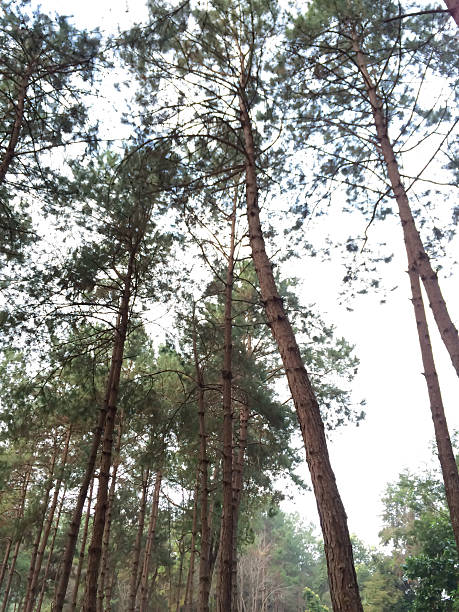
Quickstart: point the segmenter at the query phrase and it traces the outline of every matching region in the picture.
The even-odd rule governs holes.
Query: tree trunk
[[[148,598],[148,578],[149,574],[152,548],[156,532],[161,482],[162,480],[162,473],[160,469],[157,469],[152,504],[144,556],[140,589],[140,605],[139,612],[147,612]]]
[[[445,0],[445,3],[448,8],[451,15],[458,26],[459,26],[459,0]]]
[[[112,601],[113,591],[116,580],[116,575],[114,571],[112,571],[110,576],[106,590],[105,601],[105,605],[104,612],[111,612],[112,608]]]
[[[219,582],[217,590],[217,612],[231,612],[232,606],[232,564],[233,542],[233,490],[232,483],[233,467],[232,463],[233,453],[232,445],[233,431],[232,390],[232,297],[234,274],[234,261],[236,214],[237,199],[238,195],[236,185],[231,221],[230,247],[225,288],[223,365],[222,372],[223,436],[223,501],[221,534],[222,532],[220,555]]]
[[[44,534],[43,530],[50,493],[53,486],[53,480],[58,448],[57,439],[54,440],[54,449],[49,472],[48,481],[46,486],[44,498],[38,524],[37,534],[34,542],[30,564],[24,607],[24,612],[30,612],[35,602],[35,593],[38,580],[38,576],[40,569],[44,551],[44,547],[39,544],[42,542],[42,533],[43,535],[43,540],[49,535],[50,523],[49,525],[48,534],[46,534],[47,524]],[[54,513],[55,507],[52,512]]]
[[[0,185],[4,182],[7,173],[14,156],[20,133],[24,119],[24,108],[27,91],[30,79],[36,65],[36,59],[34,59],[26,69],[20,83],[19,87],[15,113],[15,120],[13,124],[8,144],[0,164]]]
[[[8,539],[1,568],[0,573],[0,589],[1,589],[6,571],[7,566],[12,546],[13,541],[11,537]]]
[[[138,528],[135,541],[133,555],[133,559],[130,584],[128,604],[128,612],[134,612],[137,592],[138,581],[137,581],[142,539],[144,527],[147,493],[149,477],[149,470],[148,468],[144,471],[142,467],[142,493],[139,511]]]
[[[108,502],[103,539],[103,545],[101,563],[101,567],[98,588],[98,612],[103,612],[105,592],[105,584],[108,573],[110,537],[111,524],[112,518],[116,484],[117,473],[120,461],[120,453],[122,429],[122,413],[120,415],[117,440],[115,450],[115,458],[113,462],[112,473],[108,498]]]
[[[202,369],[199,363],[197,349],[195,309],[195,305],[193,305],[193,348],[196,374],[199,427],[200,448],[199,457],[201,477],[200,488],[200,500],[201,504],[200,513],[200,524],[201,540],[199,574],[199,584],[198,607],[201,612],[209,612],[209,607],[210,578],[209,575],[209,559],[210,545],[208,517],[208,465],[209,461],[207,455],[207,436],[205,419],[206,407],[205,405],[204,384]]]
[[[22,540],[22,532],[15,544],[13,551],[13,555],[3,596],[1,612],[5,612],[7,605],[16,563],[18,556],[20,547]],[[17,514],[17,519],[18,521],[23,518],[24,514],[25,502],[32,469],[32,463],[30,463],[27,468],[26,472],[24,476],[24,481],[22,489],[22,494],[20,503]]]
[[[247,432],[249,416],[248,400],[240,404],[240,412],[239,419],[240,423],[239,430],[239,434],[238,451],[234,458],[233,465],[233,538],[232,547],[233,545],[232,568],[232,605],[234,610],[237,610],[238,595],[237,590],[237,540],[239,512],[243,483],[243,468],[247,443]]]
[[[45,568],[39,600],[37,605],[36,612],[40,612],[43,602],[49,570],[51,566],[51,562],[60,521],[63,505],[65,500],[66,490],[66,486],[64,486],[64,490],[59,506],[50,546],[47,563]]]
[[[193,511],[192,520],[192,527],[191,542],[189,566],[187,580],[184,602],[184,612],[191,612],[193,604],[193,585],[194,581],[195,559],[196,546],[197,524],[198,515],[197,510],[199,491],[199,468],[198,470],[194,495]]]
[[[418,273],[414,267],[409,265],[409,276],[411,285],[412,299],[417,326],[419,340],[425,377],[429,396],[432,418],[434,425],[438,454],[445,486],[446,496],[457,547],[459,552],[459,475],[452,446],[445,415],[439,382],[435,366],[426,316]]]
[[[113,436],[115,422],[119,384],[129,317],[129,310],[134,263],[136,251],[132,249],[124,281],[124,287],[119,310],[119,324],[116,328],[114,348],[109,379],[108,399],[100,464],[98,488],[91,543],[89,547],[85,599],[82,612],[96,612],[97,604],[97,593],[98,579],[107,506],[109,473],[112,458]]]
[[[9,569],[7,581],[4,593],[3,594],[3,601],[1,609],[1,612],[5,612],[7,608],[9,596],[10,591],[16,563],[18,556],[20,547],[22,540],[21,536],[20,539],[16,542],[13,553],[10,569]]]
[[[256,156],[248,105],[244,96],[244,78],[241,78],[241,90],[239,98],[241,124],[245,141],[246,165],[246,190],[249,237],[254,265],[257,275],[268,323],[278,346],[297,414],[303,438],[323,534],[333,609],[337,612],[363,612],[357,582],[353,559],[352,547],[347,525],[347,519],[337,486],[329,458],[323,424],[318,404],[301,357],[294,333],[286,314],[276,286],[271,263],[267,255],[260,220],[258,202],[258,188],[256,170]]]
[[[352,29],[352,41],[358,67],[362,77],[371,106],[378,141],[380,145],[391,186],[397,204],[402,227],[408,260],[415,266],[424,285],[439,332],[459,377],[459,339],[458,332],[450,317],[440,288],[437,274],[433,269],[429,258],[425,250],[414,220],[404,186],[402,182],[395,154],[388,133],[388,128],[383,109],[383,103],[376,86],[373,82],[367,68],[365,56],[361,48],[355,29]]]
[[[181,539],[178,543],[179,557],[180,561],[179,562],[179,571],[177,588],[176,605],[176,612],[180,612],[180,603],[182,586],[183,574],[183,569],[185,550],[185,535],[183,532]]]
[[[91,481],[87,506],[87,511],[85,519],[84,527],[77,569],[72,597],[71,608],[72,611],[76,610],[77,605],[78,593],[82,570],[84,560],[90,520],[92,499],[93,499],[94,477]]]
[[[45,527],[37,553],[33,570],[33,574],[30,586],[28,590],[29,594],[26,598],[24,612],[32,612],[35,602],[35,596],[44,555],[54,519],[54,515],[57,507],[61,484],[63,480],[65,467],[67,462],[68,453],[71,434],[71,426],[69,426],[65,440],[63,453],[62,454],[61,465],[59,477],[54,486],[54,491]],[[51,471],[50,478],[50,484],[52,487],[52,478],[53,474]],[[49,488],[48,495],[50,490]]]
[[[81,522],[84,505],[86,500],[90,483],[92,492],[94,471],[106,416],[111,387],[111,381],[113,377],[118,349],[116,341],[115,341],[112,354],[111,366],[107,382],[107,387],[106,394],[103,405],[100,410],[97,424],[93,434],[92,442],[85,473],[79,492],[76,504],[68,531],[66,546],[62,558],[53,607],[53,612],[62,612],[63,607],[66,595]],[[117,331],[120,325],[120,316],[118,315],[116,326]],[[115,340],[119,336],[115,332]]]

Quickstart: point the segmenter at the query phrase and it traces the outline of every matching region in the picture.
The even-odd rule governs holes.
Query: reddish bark
[[[99,412],[98,421],[93,433],[93,438],[84,476],[79,492],[76,504],[68,530],[66,546],[63,555],[53,605],[53,612],[62,612],[65,601],[67,590],[81,522],[84,505],[86,500],[90,483],[93,482],[94,471],[108,407],[108,403],[111,386],[111,380],[114,370],[114,362],[117,351],[117,347],[115,342],[112,355],[111,367],[107,382],[107,390],[103,405]],[[118,316],[116,326],[116,330],[119,327],[120,317]]]
[[[409,268],[409,276],[411,285],[412,299],[417,326],[418,335],[427,387],[429,396],[431,413],[434,427],[439,459],[441,466],[447,500],[457,548],[459,552],[459,475],[451,442],[444,410],[440,387],[435,365],[418,273],[412,264]]]
[[[335,611],[344,612],[362,612],[363,608],[360,600],[346,515],[338,490],[334,474],[330,463],[322,419],[317,401],[301,356],[295,336],[277,289],[270,260],[267,255],[261,226],[258,203],[258,186],[256,168],[256,154],[248,105],[245,97],[244,86],[246,79],[244,73],[241,77],[241,86],[239,98],[241,127],[244,132],[247,212],[252,257],[258,280],[268,322],[280,353],[300,425],[324,538],[324,544],[328,570],[331,599]]]
[[[237,539],[239,511],[243,485],[243,469],[245,458],[245,454],[247,443],[247,436],[248,422],[250,414],[248,404],[248,400],[240,404],[239,425],[239,437],[237,454],[235,451],[233,463],[233,540],[232,575],[232,605],[234,610],[237,610]]]
[[[440,288],[437,274],[433,269],[421,239],[414,220],[406,191],[401,178],[397,161],[388,133],[388,127],[384,112],[384,104],[376,86],[371,77],[368,70],[365,56],[360,46],[360,42],[354,28],[351,33],[353,46],[359,71],[363,80],[371,107],[378,141],[380,145],[394,197],[397,202],[408,260],[415,266],[424,285],[435,320],[441,337],[449,353],[452,362],[459,377],[459,339],[458,332],[450,316]]]
[[[115,333],[114,351],[111,364],[111,372],[109,378],[108,402],[103,435],[96,508],[95,509],[92,537],[89,549],[85,598],[83,606],[83,612],[96,612],[97,606],[97,591],[103,536],[104,532],[108,498],[108,488],[109,474],[112,458],[113,436],[116,415],[118,394],[129,316],[130,297],[136,250],[134,248],[130,255],[124,282],[124,287],[119,310],[119,324],[116,328]]]
[[[237,190],[237,186],[231,218],[230,249],[228,256],[228,263],[225,287],[223,365],[222,373],[223,435],[223,503],[222,514],[219,583],[217,591],[217,612],[231,612],[232,606],[232,565],[233,543],[233,490],[232,486],[233,470],[233,450],[232,446],[233,430],[232,395],[232,297],[234,273],[234,262]]]
[[[2,161],[0,163],[0,184],[3,182],[14,157],[17,145],[24,120],[24,110],[27,91],[30,79],[36,65],[36,61],[34,59],[26,69],[19,85],[15,113],[15,120],[12,127],[8,144],[6,148]]]

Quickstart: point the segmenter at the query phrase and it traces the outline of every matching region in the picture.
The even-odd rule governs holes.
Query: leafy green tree
[[[429,472],[420,476],[407,473],[401,474],[397,482],[388,486],[384,498],[385,510],[383,515],[385,526],[381,533],[383,542],[394,544],[393,558],[398,565],[402,567],[412,593],[407,593],[410,603],[409,610],[454,610],[457,603],[459,559],[454,541],[454,536],[445,505],[445,496],[443,486],[435,472]]]
[[[326,612],[330,609],[328,607],[321,604],[319,596],[315,593],[310,588],[306,587],[303,594],[306,603],[306,607],[305,612]]]
[[[459,583],[458,579],[459,559],[447,513],[443,509],[443,512],[433,514],[426,511],[412,526],[412,536],[419,548],[419,552],[407,557],[405,561],[405,570],[407,578],[414,581],[413,588],[415,595],[412,610],[419,611],[428,609],[437,612],[456,610],[459,606]]]

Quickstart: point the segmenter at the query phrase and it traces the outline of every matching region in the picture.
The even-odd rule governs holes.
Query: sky
[[[394,259],[382,269],[386,287],[398,287],[388,294],[386,303],[381,304],[381,295],[367,295],[353,301],[350,310],[337,299],[343,275],[343,267],[332,262],[321,262],[316,258],[301,258],[288,263],[288,274],[303,280],[301,295],[303,303],[315,302],[324,319],[335,324],[337,333],[355,345],[361,364],[353,385],[355,400],[366,399],[366,418],[358,427],[349,425],[330,435],[329,450],[338,485],[348,517],[350,531],[368,544],[377,546],[382,510],[380,499],[387,483],[396,480],[401,470],[421,471],[432,465],[431,443],[433,439],[433,428],[418,346],[416,327],[413,316],[401,229],[395,219],[390,219],[373,232],[371,239],[375,241],[383,234],[394,252]],[[116,31],[118,27],[126,28],[146,17],[146,10],[142,0],[79,0],[45,0],[41,3],[43,10],[74,16],[72,20],[77,26],[91,29],[97,27],[104,31]],[[459,428],[459,413],[458,409],[459,383],[432,320],[430,328],[450,431]],[[284,503],[285,509],[298,512],[306,523],[319,525],[313,493],[299,494],[294,490],[294,500]],[[441,279],[443,292],[457,326],[459,320],[459,311],[457,281],[451,277]],[[459,256],[459,243],[457,239],[447,246],[451,254]],[[307,468],[305,464],[299,471],[306,480]],[[423,159],[414,160],[422,165]]]

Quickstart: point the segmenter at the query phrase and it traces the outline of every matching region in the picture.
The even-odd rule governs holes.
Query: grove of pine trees
[[[457,159],[458,4],[452,0],[439,7],[387,0],[316,0],[289,6],[276,0],[145,0],[149,19],[117,32],[78,29],[71,18],[28,0],[0,0],[0,450],[0,611],[173,612],[445,612],[459,609],[459,474],[430,337],[438,333],[453,370],[459,375],[459,336],[440,273],[459,216],[454,201]],[[422,474],[400,470],[399,480],[385,486],[380,549],[371,548],[351,535],[329,452],[331,431],[364,420],[363,400],[353,382],[360,363],[355,348],[314,304],[320,289],[306,274],[303,285],[288,275],[290,262],[330,262],[347,269],[334,301],[348,306],[365,294],[384,292],[385,265],[393,260],[386,249],[406,252],[406,270],[397,271],[412,302],[422,364],[433,425],[433,464]],[[287,480],[299,491],[312,490],[317,506],[321,532],[281,509]],[[399,235],[384,220],[398,217]],[[339,226],[353,228],[343,241]]]

